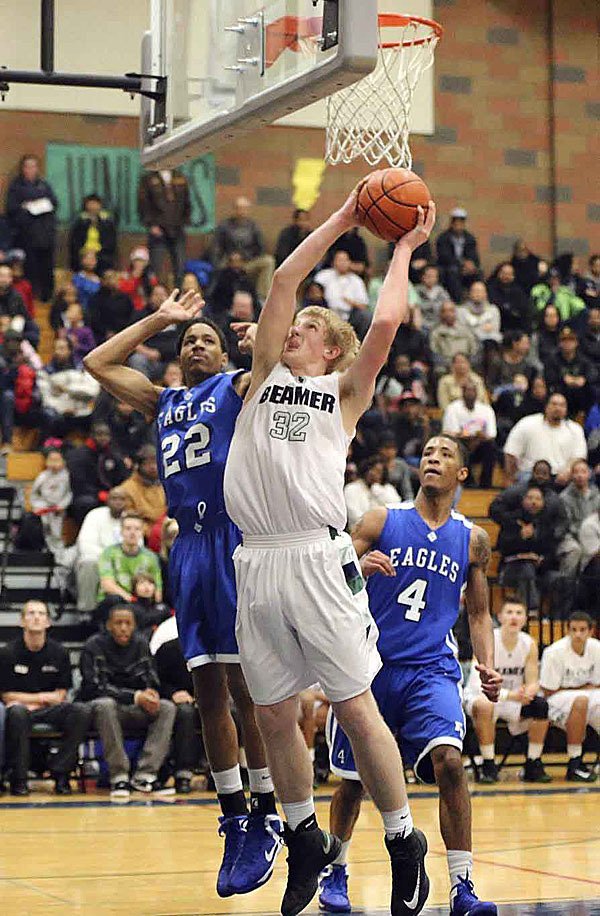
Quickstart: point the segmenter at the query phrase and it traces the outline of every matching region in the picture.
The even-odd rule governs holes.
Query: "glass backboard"
[[[150,33],[144,39],[142,72],[167,76],[167,92],[164,110],[147,98],[142,101],[141,136],[143,165],[155,168],[172,166],[233,140],[243,132],[264,125],[324,97],[369,73],[375,65],[377,50],[377,0],[185,0],[183,0],[152,0]]]

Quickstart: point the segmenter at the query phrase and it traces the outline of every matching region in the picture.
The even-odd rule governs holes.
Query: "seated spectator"
[[[359,337],[364,336],[368,327],[369,318],[367,312],[369,301],[367,290],[363,279],[351,270],[351,258],[345,250],[337,250],[333,257],[332,267],[319,270],[313,279],[324,287],[325,293],[329,308],[342,318],[350,322],[356,330]]]
[[[191,291],[203,296],[203,291],[197,275],[192,271],[186,271],[183,275],[180,290],[181,294]]]
[[[532,357],[543,366],[557,354],[559,342],[559,335],[561,328],[560,315],[555,305],[551,303],[544,308],[539,317],[538,331],[534,333],[531,339],[531,353]]]
[[[495,441],[497,433],[495,413],[491,406],[477,399],[477,386],[473,380],[467,380],[462,386],[462,398],[452,401],[444,411],[441,431],[462,441],[466,448],[469,456],[469,471],[472,479],[473,474],[472,469],[475,464],[481,464],[479,486],[483,488],[491,488],[496,455]]]
[[[556,483],[563,488],[569,481],[572,462],[578,458],[587,458],[587,447],[583,430],[579,425],[567,418],[567,403],[563,394],[555,393],[549,397],[543,414],[536,414],[522,418],[511,431],[505,445],[505,473],[509,484],[513,483],[518,475],[522,478],[526,476],[537,460],[543,458],[549,461]]]
[[[587,320],[583,331],[580,336],[580,351],[582,355],[593,363],[597,368],[600,364],[600,303],[596,306],[590,306],[586,316]]]
[[[584,356],[580,354],[578,338],[572,328],[564,326],[559,335],[559,350],[555,357],[549,360],[545,368],[545,377],[550,390],[559,392],[564,395],[567,401],[569,414],[574,415],[581,411],[586,412],[592,405],[595,399],[594,386],[597,380],[598,375],[596,367]]]
[[[177,624],[175,616],[171,616],[160,624],[154,632],[150,641],[150,653],[153,658],[160,682],[160,696],[176,705],[176,712],[173,736],[175,771],[175,788],[177,794],[190,794],[193,770],[207,767],[202,738],[200,718],[194,702],[192,678],[186,664],[178,637]]]
[[[65,317],[68,306],[78,302],[78,295],[75,286],[71,282],[65,284],[58,289],[53,301],[50,312],[50,324],[54,331],[57,332],[66,326]]]
[[[430,421],[425,407],[408,391],[399,397],[397,414],[391,416],[391,428],[398,446],[398,453],[401,458],[405,459],[411,467],[418,467],[424,445],[430,434]]]
[[[501,555],[501,566],[499,580],[503,586],[515,589],[520,599],[529,611],[539,613],[542,589],[547,589],[549,583],[547,574],[554,563],[556,546],[546,512],[544,494],[538,486],[528,486],[519,508],[501,524],[497,545]]]
[[[34,348],[38,346],[40,334],[39,328],[35,321],[30,317],[21,297],[13,287],[13,271],[7,264],[0,264],[0,333],[5,334],[9,330],[22,334],[23,338],[29,341]]]
[[[443,304],[451,299],[447,290],[439,283],[439,270],[435,265],[429,264],[423,268],[420,283],[415,287],[425,330],[429,332],[439,319],[440,310]]]
[[[72,282],[77,292],[78,300],[82,307],[85,315],[88,315],[90,299],[97,293],[100,288],[101,282],[97,272],[98,268],[98,261],[96,253],[93,249],[85,249],[80,253],[79,264],[80,269],[73,276]]]
[[[475,665],[472,665],[469,680],[465,689],[464,706],[474,725],[483,759],[478,781],[482,783],[497,783],[499,779],[498,768],[495,763],[495,746],[496,720],[501,719],[507,721],[510,735],[528,734],[528,750],[523,778],[525,782],[546,783],[552,781],[543,766],[541,757],[549,724],[547,702],[539,695],[539,675],[538,648],[532,637],[523,631],[527,621],[527,611],[522,602],[510,598],[505,600],[498,614],[500,627],[494,630],[495,668],[503,677],[503,685],[498,703],[492,703],[482,694],[480,677]]]
[[[208,295],[209,306],[207,313],[218,323],[222,323],[225,315],[230,309],[235,292],[242,291],[250,293],[254,299],[256,295],[256,290],[254,284],[245,269],[245,264],[239,251],[233,251],[228,255],[224,266],[216,271]]]
[[[463,278],[465,274],[472,274],[474,268],[480,267],[480,261],[476,238],[465,229],[467,216],[467,211],[460,207],[451,210],[449,227],[438,236],[436,244],[437,254],[437,260],[441,273],[442,282],[455,302],[461,301],[463,297]]]
[[[472,371],[469,359],[464,353],[458,352],[451,359],[451,371],[440,378],[437,387],[437,404],[444,411],[450,403],[461,397],[464,384],[469,380],[473,381],[476,387],[478,401],[489,404],[489,398],[483,379]]]
[[[527,333],[517,330],[504,333],[502,348],[500,355],[491,361],[487,375],[488,386],[498,395],[503,386],[512,384],[515,374],[525,375],[530,381],[536,373],[536,367],[529,355],[530,351],[530,339]]]
[[[431,243],[428,238],[426,241],[415,249],[412,254],[409,266],[409,280],[411,284],[417,284],[421,282],[423,270],[428,266],[435,263],[435,259]],[[392,256],[394,248],[394,243],[390,242],[388,246],[388,261]]]
[[[97,342],[102,343],[109,337],[128,326],[138,317],[134,310],[132,302],[129,296],[119,290],[119,278],[117,272],[112,269],[106,269],[102,275],[100,288],[89,300],[87,319]]]
[[[543,413],[547,399],[547,389],[543,377],[539,376],[535,377],[530,385],[526,376],[518,373],[514,377],[511,384],[503,386],[494,404],[498,430],[497,442],[498,446],[503,448],[509,432],[520,419],[533,413]]]
[[[275,266],[279,267],[283,262],[299,245],[311,232],[310,223],[310,216],[308,211],[299,208],[294,210],[292,218],[292,223],[281,230],[276,243],[275,252]]]
[[[177,358],[176,352],[177,340],[181,330],[178,325],[174,324],[168,326],[161,331],[146,340],[144,344],[138,346],[129,359],[129,364],[138,369],[155,381],[159,379],[164,371],[167,363]],[[156,312],[168,296],[168,290],[163,284],[158,283],[153,287],[148,300],[148,306],[140,313],[136,313],[136,320],[140,319]]]
[[[410,306],[393,342],[388,362],[392,364],[401,354],[409,358],[411,369],[421,372],[421,376],[425,382],[434,362],[434,357],[429,346],[426,333],[421,328],[419,323],[420,315],[418,308]]]
[[[585,303],[567,286],[563,285],[558,270],[552,269],[549,274],[548,281],[537,284],[531,289],[531,299],[534,309],[539,313],[549,304],[554,304],[558,310],[562,322],[571,322],[578,317],[585,307]]]
[[[511,264],[513,268],[516,282],[528,296],[533,286],[540,281],[540,267],[541,259],[536,255],[532,253],[523,239],[518,239],[513,246],[513,255],[511,260]]]
[[[485,281],[477,280],[470,285],[468,297],[463,304],[457,310],[458,321],[470,328],[480,342],[484,345],[490,342],[497,344],[503,339],[500,330],[500,313],[498,307],[489,302]]]
[[[540,683],[548,702],[550,723],[566,732],[568,760],[566,777],[568,781],[591,783],[597,779],[594,769],[583,762],[582,747],[585,737],[587,724],[600,735],[600,641],[592,637],[592,618],[584,612],[576,611],[569,616],[568,635],[544,649],[542,657]]]
[[[143,519],[146,534],[156,521],[166,515],[167,506],[163,488],[159,479],[155,445],[148,444],[142,446],[136,454],[133,474],[122,484],[122,489],[129,497],[133,511]]]
[[[162,601],[162,578],[158,558],[155,553],[143,546],[143,521],[139,515],[129,510],[121,514],[121,541],[105,548],[101,554],[98,563],[100,583],[98,594],[98,602],[104,601],[107,597],[112,599],[116,596],[123,601],[131,601],[133,596],[132,590],[134,576],[144,571],[152,576],[156,587],[155,596],[158,602]]]
[[[412,500],[414,495],[412,486],[410,469],[407,463],[403,459],[398,457],[398,448],[395,440],[393,436],[387,435],[381,439],[377,454],[384,462],[387,475],[389,482],[397,491],[403,501]]]
[[[168,606],[173,607],[174,603],[170,587],[169,570],[169,556],[174,543],[179,532],[179,528],[177,520],[165,517],[160,525],[158,551],[163,585],[163,597],[165,602]]]
[[[82,699],[91,702],[94,727],[99,732],[110,777],[112,799],[128,798],[132,789],[144,793],[151,793],[164,789],[157,780],[157,773],[168,755],[176,712],[174,704],[170,700],[161,699],[158,691],[160,686],[146,640],[135,631],[135,618],[132,608],[126,604],[118,604],[110,610],[106,630],[89,638],[83,648],[80,661],[82,680],[80,695]],[[146,736],[134,775],[130,778],[130,763],[124,747],[124,735],[135,733]]]
[[[543,375],[536,375],[530,382],[522,402],[517,419],[537,413],[544,413],[545,408],[548,398],[548,389]],[[518,375],[513,378],[513,386],[515,382]]]
[[[25,263],[25,252],[20,249],[14,249],[9,254],[8,263],[11,268],[13,276],[12,287],[20,296],[30,317],[34,320],[34,301],[32,285],[25,275],[24,267]]]
[[[598,596],[600,589],[600,512],[598,511],[587,516],[581,525],[579,533],[579,541],[582,549],[581,562],[581,577],[579,585],[579,597],[581,601],[581,605],[594,615],[597,626],[600,625],[600,613],[598,609]]]
[[[582,546],[580,540],[580,532],[583,521],[588,517],[600,509],[600,492],[595,485],[590,483],[591,471],[585,459],[577,459],[571,465],[571,481],[559,496],[563,502],[568,518],[568,530],[558,547],[558,554],[561,573],[574,581],[580,566],[582,555]]]
[[[359,475],[358,479],[344,487],[344,495],[348,518],[348,528],[352,529],[365,512],[373,508],[400,501],[400,497],[396,489],[388,482],[386,465],[381,457],[373,456],[359,466]]]
[[[164,387],[169,387],[174,388],[179,387],[183,387],[183,376],[181,368],[178,362],[169,362],[166,366],[161,380]]]
[[[72,347],[74,361],[77,368],[80,368],[84,357],[97,345],[91,328],[85,325],[82,307],[77,301],[68,306],[64,314],[64,327],[58,331],[58,337],[68,340]]]
[[[302,308],[313,306],[328,308],[329,305],[325,296],[325,290],[324,285],[313,280],[307,283],[302,301]]]
[[[424,376],[420,369],[412,368],[408,356],[401,353],[395,357],[392,367],[385,366],[378,379],[376,386],[376,402],[379,408],[385,410],[390,401],[398,398],[405,392],[412,393],[421,403],[426,403],[427,397],[423,382]]]
[[[438,376],[447,373],[450,369],[452,358],[458,353],[463,353],[473,362],[479,353],[479,343],[473,332],[466,326],[458,322],[457,307],[450,301],[443,304],[440,310],[440,318],[431,331],[429,343],[435,360],[435,370]]]
[[[588,309],[600,308],[600,254],[594,254],[590,256],[588,264],[590,270],[582,279],[579,286],[578,293],[585,303]]]
[[[336,252],[343,251],[348,254],[350,261],[350,270],[365,280],[369,264],[369,259],[367,246],[360,233],[359,227],[357,226],[343,233],[329,249],[325,257],[323,267],[332,267]]]
[[[119,290],[129,296],[132,302],[135,312],[140,312],[145,309],[153,289],[158,283],[157,278],[150,266],[150,255],[147,248],[141,246],[131,250],[128,271],[119,278],[118,285]]]
[[[156,584],[153,575],[146,572],[139,572],[132,579],[132,599],[131,606],[134,611],[137,631],[145,638],[149,640],[154,630],[166,619],[171,617],[171,610],[165,603],[156,599]]]
[[[125,402],[111,399],[111,403],[104,415],[105,421],[111,430],[114,446],[120,455],[128,459],[133,459],[140,447],[140,443],[149,443],[153,435],[153,429],[142,414]]]
[[[57,338],[54,343],[52,360],[37,374],[37,382],[44,412],[46,429],[53,436],[63,437],[69,432],[75,429],[88,430],[96,399],[101,391],[98,382],[82,368],[77,367],[74,360],[71,342],[67,339]]]
[[[74,272],[79,268],[81,254],[85,250],[92,250],[97,255],[97,268],[101,272],[108,268],[114,267],[117,250],[117,234],[115,222],[111,213],[103,208],[103,199],[96,194],[90,194],[83,199],[81,212],[71,226],[69,236],[70,267]]]
[[[250,216],[251,204],[248,198],[241,196],[236,199],[233,214],[215,229],[215,260],[218,264],[234,252],[238,252],[245,263],[245,271],[255,284],[258,295],[264,300],[267,296],[273,275],[275,264],[274,258],[266,252],[262,234],[257,224]]]
[[[242,291],[237,291],[234,296],[224,329],[227,353],[229,360],[230,368],[250,370],[252,363],[252,353],[241,352],[239,348],[239,341],[237,333],[233,330],[232,325],[241,322],[254,322],[256,317],[253,299],[250,293]]]
[[[121,515],[129,506],[128,498],[121,487],[113,487],[108,494],[107,504],[90,510],[85,517],[76,541],[76,554],[75,571],[77,587],[77,602],[78,610],[89,613],[96,607],[99,584],[98,561],[105,548],[118,543],[121,537]]]
[[[2,345],[0,347],[0,428],[2,435],[2,452],[9,451],[14,426],[18,425],[33,428],[40,428],[46,422],[41,407],[41,398],[37,387],[36,372],[23,350],[25,343],[21,332],[9,330],[4,332]]]
[[[489,300],[499,308],[501,317],[501,329],[503,333],[514,330],[520,330],[530,334],[532,329],[533,315],[532,307],[528,296],[516,281],[514,268],[511,262],[503,262],[497,266],[495,270],[488,280],[487,287]]]
[[[513,485],[501,491],[491,504],[489,510],[490,517],[499,525],[506,524],[520,508],[522,500],[530,486],[538,487],[544,495],[546,519],[554,538],[558,543],[564,536],[568,527],[568,520],[565,506],[555,489],[550,464],[544,459],[540,459],[534,464],[529,477],[522,483]]]
[[[51,772],[57,795],[71,795],[70,774],[77,764],[79,744],[85,740],[90,727],[91,711],[87,705],[67,702],[67,693],[72,687],[71,665],[68,652],[60,643],[48,637],[47,633],[50,623],[47,607],[42,601],[30,600],[23,607],[21,614],[22,634],[0,649],[0,695],[6,707],[6,748],[10,773],[10,793],[17,796],[30,795],[27,780],[30,767],[30,733],[32,725],[42,723],[62,731],[57,752],[51,756]]]
[[[62,453],[57,449],[48,449],[45,458],[45,469],[34,480],[30,495],[30,504],[33,513],[40,517],[45,542],[49,550],[60,560],[64,552],[64,546],[62,538],[63,519],[65,510],[70,504],[72,496],[69,477]]]
[[[88,511],[106,501],[108,491],[124,481],[129,475],[128,469],[113,447],[111,432],[107,424],[102,422],[94,422],[91,427],[90,436],[82,446],[70,450],[66,458],[70,476],[73,498],[69,513],[77,523],[81,524]]]

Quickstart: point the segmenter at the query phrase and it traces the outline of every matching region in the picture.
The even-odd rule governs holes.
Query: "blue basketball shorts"
[[[230,519],[211,527],[207,527],[200,533],[181,533],[176,539],[169,557],[169,578],[176,614],[179,639],[189,669],[214,662],[239,663],[239,652],[235,635],[237,600],[234,569],[232,557],[234,551],[241,541],[241,534]]]
[[[465,731],[465,721],[462,706],[462,681],[460,667],[454,659],[442,659],[430,664],[397,666],[385,664],[374,680],[371,689],[384,719],[398,742],[405,767],[411,767],[420,781],[433,784],[435,781],[430,753],[436,746],[451,745],[461,750]],[[332,773],[347,779],[360,780],[350,742],[330,709],[327,722],[326,735],[329,747]]]

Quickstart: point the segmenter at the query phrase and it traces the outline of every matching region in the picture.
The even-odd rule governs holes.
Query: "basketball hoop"
[[[385,158],[393,166],[411,169],[412,157],[409,145],[409,120],[414,91],[422,73],[432,66],[436,46],[444,30],[436,21],[414,16],[381,13],[378,18],[380,38],[378,60],[375,70],[363,79],[329,97],[327,107],[326,148],[325,159],[330,164],[348,163],[361,155],[373,167]],[[382,41],[383,29],[393,29],[401,34],[392,41]]]

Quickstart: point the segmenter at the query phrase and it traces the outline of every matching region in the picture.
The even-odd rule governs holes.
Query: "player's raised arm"
[[[371,324],[355,361],[343,375],[340,384],[340,394],[346,429],[352,428],[367,408],[372,400],[376,378],[388,358],[389,352],[399,327],[406,316],[408,308],[408,271],[412,252],[428,239],[435,223],[435,204],[430,200],[426,218],[422,208],[418,207],[417,225],[397,242],[377,303]]]
[[[268,296],[260,315],[254,351],[250,396],[269,374],[280,358],[297,308],[297,288],[323,258],[329,248],[342,234],[358,224],[356,214],[357,192],[355,188],[340,209],[335,212],[300,244],[275,271]]]
[[[478,661],[477,668],[481,680],[482,690],[489,700],[497,701],[503,677],[494,670],[494,646],[493,627],[489,607],[489,588],[486,574],[491,554],[490,540],[487,532],[478,526],[474,526],[471,534],[469,554],[469,567],[465,599],[468,614],[470,635],[474,654]]]
[[[140,372],[125,365],[126,361],[137,346],[174,323],[184,322],[197,316],[205,304],[202,297],[192,291],[185,294],[177,301],[178,292],[177,288],[165,301],[156,312],[131,325],[107,340],[88,354],[83,361],[85,369],[96,379],[107,392],[138,410],[148,418],[154,418],[161,388],[151,383],[149,379]]]

